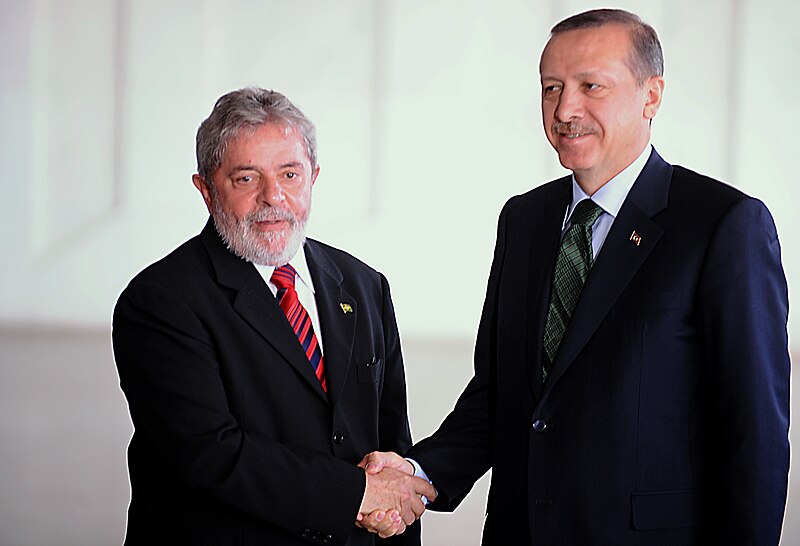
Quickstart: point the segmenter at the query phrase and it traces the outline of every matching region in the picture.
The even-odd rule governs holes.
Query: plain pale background
[[[321,170],[308,234],[350,251],[387,275],[391,284],[406,357],[412,428],[416,439],[433,432],[471,375],[471,354],[492,253],[497,216],[506,199],[565,173],[542,133],[537,63],[550,27],[568,15],[601,5],[579,0],[317,0],[158,0],[0,0],[0,164],[3,168],[0,257],[0,545],[85,545],[122,543],[129,492],[124,455],[131,428],[110,350],[110,317],[118,293],[135,273],[201,230],[207,215],[192,182],[195,130],[220,94],[249,84],[284,92],[317,124]],[[781,236],[792,309],[798,300],[790,289],[800,281],[800,221],[795,214],[797,99],[800,6],[792,0],[639,0],[616,4],[639,14],[657,29],[665,51],[667,84],[663,106],[654,123],[653,143],[667,160],[726,181],[763,200],[773,213]],[[484,478],[455,515],[426,514],[425,544],[478,545],[488,480]],[[800,486],[791,485],[783,544],[800,543]],[[798,322],[790,320],[790,338],[798,340]]]

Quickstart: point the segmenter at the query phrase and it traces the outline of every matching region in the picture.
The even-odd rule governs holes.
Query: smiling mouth
[[[289,224],[288,220],[282,219],[271,219],[269,220],[265,220],[254,222],[259,227],[268,229],[280,226]]]
[[[270,231],[283,230],[293,227],[295,223],[295,218],[288,210],[278,209],[263,209],[250,214],[246,217],[246,221],[251,227],[261,231]]]

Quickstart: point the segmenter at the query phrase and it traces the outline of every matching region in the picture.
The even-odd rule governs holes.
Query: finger
[[[364,468],[366,472],[371,474],[375,474],[381,471],[386,465],[388,459],[387,454],[379,452],[371,452],[364,458],[365,464]]]
[[[437,494],[435,489],[432,484],[423,479],[417,477],[413,477],[413,485],[416,496],[424,496],[431,502],[436,499]]]
[[[405,527],[405,525],[397,510],[391,510],[387,513],[385,518],[374,526],[374,531],[384,538],[398,533],[400,527]]]
[[[386,520],[386,511],[382,510],[375,510],[369,514],[363,515],[361,520],[356,525],[373,533],[376,533],[391,526],[392,522],[390,520],[387,525],[381,523]]]
[[[396,535],[402,534],[406,530],[406,526],[402,519],[397,511],[394,511],[397,520],[393,520],[394,524],[390,527],[378,533],[381,538],[387,538]]]
[[[384,457],[385,454],[380,452],[375,451],[367,454],[357,465],[362,468],[369,474],[377,474],[384,468],[387,457]]]
[[[415,520],[421,517],[425,511],[425,505],[420,498],[416,497],[412,497],[408,502],[409,508],[413,513],[415,517]],[[407,524],[411,523],[406,522]]]
[[[406,525],[410,525],[416,521],[417,516],[411,506],[413,505],[413,501],[405,503],[405,505],[400,507],[400,515],[403,521]],[[422,504],[418,498],[417,503]]]
[[[411,462],[404,458],[398,455],[396,460],[397,464],[395,468],[411,476],[415,475],[415,467]]]
[[[403,523],[401,519],[395,534],[397,535],[401,535],[402,534],[406,531],[407,527],[404,523]]]
[[[377,473],[386,468],[390,468],[401,471],[406,474],[414,475],[414,468],[412,464],[396,453],[392,452],[372,452],[363,459],[366,463],[364,468],[368,473],[373,474]]]

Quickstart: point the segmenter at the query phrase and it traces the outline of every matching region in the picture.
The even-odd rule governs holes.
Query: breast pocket
[[[378,382],[383,368],[383,357],[374,356],[371,358],[357,363],[357,379],[358,383],[368,383],[373,384]]]

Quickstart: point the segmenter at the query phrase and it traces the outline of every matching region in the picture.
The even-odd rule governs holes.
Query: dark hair
[[[663,76],[664,70],[663,52],[656,31],[649,25],[644,22],[635,14],[620,9],[596,9],[574,15],[561,21],[551,29],[551,36],[568,31],[597,27],[614,24],[627,26],[630,30],[630,34],[632,47],[628,65],[638,82],[642,84],[652,76]]]
[[[196,150],[198,174],[203,177],[213,190],[213,173],[221,164],[227,143],[244,129],[252,129],[267,123],[281,124],[297,129],[303,138],[308,158],[313,169],[317,165],[315,125],[284,95],[275,91],[254,87],[248,87],[227,93],[218,99],[209,117],[202,122],[198,129],[196,137]]]

